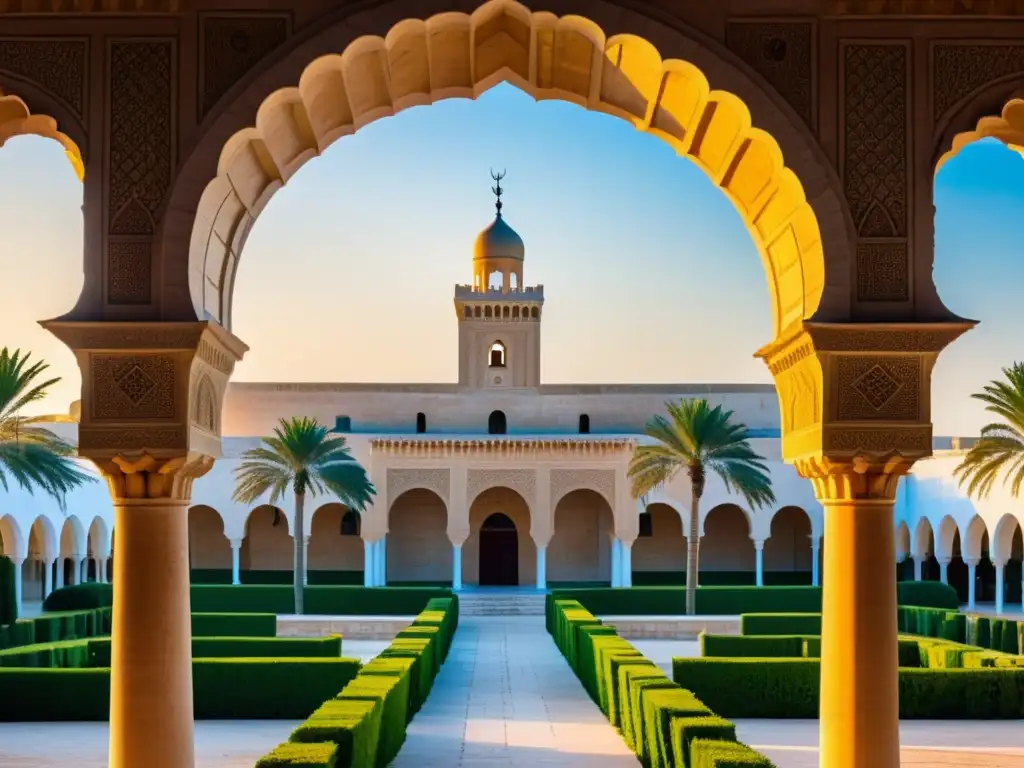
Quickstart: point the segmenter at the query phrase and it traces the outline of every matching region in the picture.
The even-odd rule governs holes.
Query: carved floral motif
[[[424,468],[396,469],[388,468],[387,473],[387,497],[392,503],[406,492],[415,489],[427,489],[435,492],[448,506],[450,499],[450,470],[442,468]]]
[[[280,15],[240,16],[210,16],[201,17],[202,53],[200,119],[216,104],[218,100],[252,68],[286,40],[289,34],[289,17]]]
[[[589,489],[598,492],[608,503],[614,511],[615,505],[615,471],[611,469],[593,469],[573,468],[571,469],[552,469],[550,473],[550,491],[551,509],[554,510],[559,501],[574,490]]]
[[[1008,75],[1024,72],[1024,46],[1011,44],[994,45],[972,44],[935,44],[932,49],[932,84],[933,118],[937,122],[960,101],[987,84]]]
[[[486,469],[469,469],[467,480],[467,503],[472,504],[476,497],[490,488],[497,487],[507,487],[517,492],[526,502],[528,506],[533,507],[536,499],[536,474],[534,470]]]
[[[161,355],[116,355],[96,354],[91,357],[92,401],[92,418],[99,419],[173,418],[175,414],[175,362],[172,357]]]
[[[126,305],[144,305],[149,303],[151,298],[151,246],[149,241],[130,240],[108,242],[108,300],[111,304]]]
[[[846,421],[869,420],[920,420],[921,364],[917,357],[867,357],[859,356],[839,357],[836,367],[836,376],[838,380],[838,419]]]
[[[85,109],[87,41],[83,39],[48,39],[0,38],[0,69],[36,83],[65,102],[80,117],[84,117]]]
[[[813,68],[814,28],[811,22],[792,22],[748,20],[730,21],[727,31],[727,43],[730,48],[768,82],[793,108],[808,125],[813,127],[815,122],[813,112],[814,72]]]
[[[905,301],[909,299],[909,276],[907,247],[906,242],[858,242],[856,253],[857,265],[857,296],[859,301]]]

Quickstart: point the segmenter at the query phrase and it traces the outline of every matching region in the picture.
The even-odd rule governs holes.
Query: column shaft
[[[976,564],[972,563],[968,563],[968,609],[973,611],[975,609],[976,599],[976,589],[975,585],[976,577]]]
[[[180,500],[159,499],[115,502],[115,527],[117,532],[111,660],[110,726],[110,768],[193,768],[194,758],[187,503]]]
[[[923,556],[913,556],[914,568],[914,581],[922,581],[922,566]]]
[[[232,585],[240,585],[240,549],[242,544],[241,540],[235,539],[230,541],[232,552]]]
[[[825,500],[825,546],[830,555],[825,561],[823,596],[820,715],[820,765],[830,768],[899,768],[897,648],[894,507],[891,499],[847,500]]]
[[[611,540],[611,587],[621,587],[621,555],[620,540],[616,537]]]
[[[64,559],[62,556],[58,555],[55,562],[55,589],[61,589],[64,585]]]
[[[755,542],[755,578],[757,587],[763,587],[763,542]]]
[[[377,559],[377,586],[387,586],[387,566],[386,543],[386,536],[379,540],[377,544],[378,548]]]
[[[818,540],[816,538],[812,543],[812,551],[811,572],[812,586],[820,586],[820,548]]]
[[[1004,565],[996,565],[995,570],[996,579],[995,586],[995,609],[998,614],[1003,613],[1004,607]]]
[[[943,561],[939,560],[940,572],[940,581],[944,584],[948,584],[948,561]]]
[[[363,539],[364,551],[364,587],[375,587],[375,542],[371,542]]]
[[[620,586],[628,588],[632,586],[632,574],[631,555],[632,541],[628,542],[620,540],[620,568],[621,572],[620,581]]]
[[[546,571],[546,545],[537,545],[536,575],[536,588],[539,590],[547,590]]]
[[[43,560],[44,569],[43,578],[43,599],[45,600],[53,590],[53,569],[54,561]]]
[[[14,567],[14,587],[15,609],[15,615],[19,617],[22,615],[23,601],[23,567],[24,559],[17,557],[10,557]]]
[[[461,590],[462,586],[462,544],[453,546],[453,562],[452,585],[453,590]],[[538,560],[541,554],[538,549]]]

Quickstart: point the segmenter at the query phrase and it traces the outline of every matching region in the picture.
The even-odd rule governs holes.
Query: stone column
[[[948,585],[948,565],[950,561],[950,558],[942,558],[938,560],[940,571],[940,582]]]
[[[43,559],[44,572],[43,575],[43,598],[44,600],[50,595],[53,590],[53,569],[54,561]]]
[[[232,584],[237,585],[241,584],[240,577],[240,550],[244,539],[230,539],[230,544],[232,552]]]
[[[375,543],[365,539],[363,540],[364,550],[364,587],[371,587],[375,586]]]
[[[968,610],[971,611],[975,610],[976,604],[976,567],[979,561],[978,559],[966,559],[968,570]]]
[[[15,556],[8,556],[14,566],[14,591],[16,616],[22,616],[23,600],[23,564],[26,558]]]
[[[107,583],[107,572],[106,568],[107,564],[107,557],[99,557],[97,560],[97,580],[101,583]]]
[[[546,570],[546,560],[547,544],[536,546],[537,557],[536,562],[536,588],[543,591],[547,589]]]
[[[59,589],[64,587],[64,558],[59,554],[55,560],[55,589]]]
[[[611,538],[611,587],[622,587],[621,580],[621,541],[616,537]]]
[[[757,587],[763,587],[763,552],[764,540],[754,540],[755,556],[755,583]]]
[[[81,572],[80,563],[80,556],[77,554],[71,554],[68,558],[72,561],[73,566],[70,570],[71,575],[70,580],[67,586],[74,586],[80,583],[79,577]]]
[[[377,554],[376,558],[377,572],[377,586],[383,587],[387,585],[386,552],[386,536],[377,541]]]
[[[632,587],[632,571],[631,556],[633,541],[629,541],[620,539],[620,567],[621,571],[620,578],[620,586],[627,588]]]
[[[75,320],[61,319],[42,324],[74,351],[82,375],[82,397],[78,439],[78,454],[93,461],[107,480],[113,502],[116,537],[111,654],[109,768],[195,768],[194,748],[187,511],[194,479],[207,472],[220,452],[221,408],[232,368],[245,352],[245,345],[214,322],[136,322],[133,317],[159,317],[160,307],[119,307],[117,313],[98,312],[83,299],[75,309]],[[153,290],[167,281],[154,272]],[[111,315],[124,319],[115,322],[97,319]],[[172,282],[174,292],[182,293],[182,285]]]
[[[914,566],[914,581],[922,581],[922,566],[925,555],[913,555],[912,558]]]
[[[457,591],[462,589],[462,544],[453,545],[452,585],[452,589]],[[540,557],[540,551],[538,551],[538,561]]]
[[[843,464],[814,459],[796,462],[799,473],[811,479],[825,513],[825,548],[829,551],[824,574],[822,624],[820,715],[820,764],[832,768],[899,768],[896,596],[894,502],[899,476],[909,471],[911,463],[892,460],[873,466],[859,461]]]
[[[995,610],[997,614],[1002,614],[1004,610],[1004,583],[1005,563],[995,564]]]
[[[816,587],[820,585],[820,540],[817,536],[812,536],[811,545],[812,560],[811,561],[811,570],[812,586]]]

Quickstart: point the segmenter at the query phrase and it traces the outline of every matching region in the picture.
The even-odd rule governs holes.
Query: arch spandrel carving
[[[433,491],[444,501],[446,507],[450,507],[450,470],[445,468],[388,468],[386,473],[387,491],[387,498],[392,505],[400,496],[408,491],[421,488]]]
[[[560,500],[574,491],[584,489],[592,490],[600,494],[608,504],[610,509],[615,510],[615,469],[596,469],[572,468],[570,469],[551,469],[550,474],[550,500],[551,510],[555,510]]]
[[[518,493],[532,510],[536,504],[536,493],[537,479],[535,470],[501,469],[469,469],[467,476],[467,502],[470,507],[477,497],[488,489],[496,487],[507,487]]]

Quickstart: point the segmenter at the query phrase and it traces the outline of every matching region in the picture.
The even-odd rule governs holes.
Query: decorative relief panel
[[[199,379],[193,399],[193,422],[201,428],[214,433],[218,431],[217,426],[219,409],[218,407],[216,391],[209,377],[204,375]]]
[[[576,490],[583,489],[589,489],[600,493],[614,511],[615,507],[615,471],[611,469],[551,469],[550,476],[551,507],[552,511],[563,497]]]
[[[109,50],[109,90],[110,94],[109,135],[109,190],[108,209],[112,234],[136,235],[145,234],[146,220],[142,213],[148,214],[150,222],[155,221],[170,184],[174,162],[173,97],[173,76],[174,58],[171,40],[153,40],[112,41]],[[137,202],[142,211],[134,209]]]
[[[926,455],[930,454],[932,449],[931,443],[932,437],[930,426],[902,430],[876,429],[844,429],[826,428],[824,436],[824,451],[836,451],[858,453],[862,452],[884,454],[899,452]]]
[[[727,46],[769,83],[792,107],[809,126],[815,126],[814,103],[814,25],[810,22],[796,22],[747,20],[730,22],[727,31]]]
[[[87,452],[91,449],[102,450],[122,450],[129,447],[135,450],[152,449],[172,449],[183,448],[188,445],[187,433],[185,429],[180,427],[145,427],[108,429],[93,427],[81,427],[79,431],[79,448]]]
[[[66,103],[80,118],[85,115],[86,69],[88,45],[85,39],[40,39],[0,38],[0,69],[36,83]]]
[[[860,301],[909,301],[909,279],[907,245],[905,241],[890,241],[886,242],[859,242],[856,249],[857,287],[857,296]]]
[[[216,104],[219,99],[253,67],[284,42],[289,37],[290,17],[277,15],[255,16],[201,16],[202,60],[200,67],[200,119]]]
[[[129,305],[145,305],[151,301],[151,242],[147,240],[112,241],[108,245],[108,299],[112,304]]]
[[[520,494],[532,509],[536,499],[536,474],[534,470],[482,469],[470,469],[468,473],[467,488],[467,500],[470,505],[476,497],[486,490],[493,487],[508,487]]]
[[[160,355],[130,355],[126,356],[98,354],[91,356],[92,404],[92,418],[123,420],[145,418],[174,418],[175,361],[172,357]]]
[[[450,469],[435,469],[420,468],[412,469],[389,469],[387,471],[387,496],[389,503],[393,503],[399,496],[408,491],[421,488],[433,491],[448,505],[450,498]]]
[[[820,424],[822,416],[822,401],[820,364],[816,356],[811,354],[776,378],[776,385],[779,395],[784,431],[791,433]]]
[[[229,375],[233,372],[234,364],[233,360],[224,352],[208,341],[201,340],[198,349],[198,357],[213,368],[221,372]]]
[[[873,357],[852,356],[838,358],[836,376],[838,383],[838,419],[844,421],[875,420],[920,420],[921,363],[918,357]]]
[[[932,87],[933,117],[937,121],[941,118],[960,101],[990,82],[1014,73],[1024,73],[1024,45],[935,44],[932,49]]]
[[[907,233],[908,197],[908,47],[902,44],[849,44],[844,47],[843,91],[845,110],[843,138],[843,171],[845,191],[858,234],[863,237],[905,237]]]

